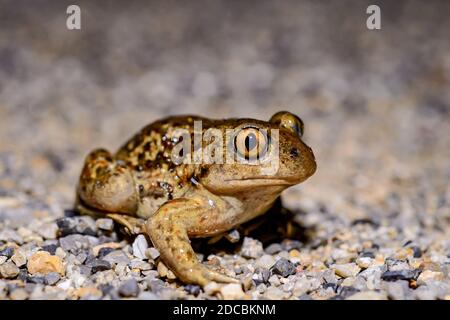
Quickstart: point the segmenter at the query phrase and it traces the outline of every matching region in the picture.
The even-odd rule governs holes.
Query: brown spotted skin
[[[288,112],[279,112],[269,122],[252,119],[236,119],[214,120],[193,116],[170,117],[153,123],[144,128],[128,141],[114,155],[103,149],[94,150],[87,156],[77,189],[78,207],[82,213],[101,215],[108,215],[120,223],[126,223],[129,228],[133,228],[132,224],[145,227],[134,229],[147,233],[156,248],[160,251],[162,260],[183,282],[204,285],[211,281],[226,282],[237,282],[234,278],[211,270],[199,263],[189,241],[190,237],[209,237],[221,234],[267,211],[284,189],[304,181],[316,171],[316,164],[312,150],[302,142],[297,128],[304,128],[300,119]],[[202,120],[203,133],[210,128],[219,129],[223,134],[223,141],[226,141],[225,134],[226,130],[244,127],[263,129],[279,129],[279,169],[270,175],[264,169],[274,163],[270,152],[260,164],[225,163],[201,164],[174,164],[171,157],[173,149],[180,141],[178,128],[187,129],[190,133],[193,141],[194,121]],[[225,143],[223,149],[224,155],[228,147]],[[128,219],[120,219],[120,214]],[[145,224],[140,223],[144,218]]]

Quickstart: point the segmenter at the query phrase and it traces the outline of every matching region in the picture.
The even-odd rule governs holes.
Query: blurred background
[[[285,193],[286,206],[307,211],[329,212],[328,216],[311,216],[331,220],[374,219],[404,229],[412,238],[430,230],[429,236],[448,233],[450,217],[450,89],[450,18],[450,1],[375,1],[381,8],[381,30],[371,31],[366,28],[366,9],[373,1],[198,1],[188,3],[181,1],[18,1],[0,0],[0,219],[8,218],[18,221],[47,212],[58,217],[72,204],[76,182],[85,156],[90,150],[99,146],[115,150],[141,127],[163,116],[190,113],[213,117],[248,117],[267,119],[278,110],[285,109],[298,114],[306,124],[305,140],[315,152],[319,170],[309,181]],[[71,31],[66,28],[66,7],[76,2],[81,8],[81,31]]]

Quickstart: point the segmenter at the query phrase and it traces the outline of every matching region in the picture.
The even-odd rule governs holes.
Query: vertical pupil
[[[251,133],[247,135],[245,139],[245,143],[246,149],[250,151],[251,150],[256,146],[257,140],[256,142],[256,137],[254,133]]]

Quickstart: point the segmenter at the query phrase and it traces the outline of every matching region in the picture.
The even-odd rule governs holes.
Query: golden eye
[[[302,137],[304,133],[304,126],[303,122],[300,118],[293,114],[289,112],[283,111],[277,113],[271,117],[270,122],[278,125],[292,131],[293,132],[300,137]]]
[[[247,128],[239,131],[235,137],[235,148],[239,155],[247,160],[252,159],[254,160],[258,158],[260,159],[264,156],[267,151],[268,147],[268,141],[267,135],[258,129],[254,128]]]

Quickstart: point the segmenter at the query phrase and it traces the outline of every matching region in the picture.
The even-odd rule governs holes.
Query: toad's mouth
[[[240,184],[255,184],[259,185],[276,186],[290,186],[299,182],[294,181],[290,181],[287,179],[276,178],[262,177],[255,177],[255,178],[233,179],[225,179],[224,181],[228,183],[239,185]]]

